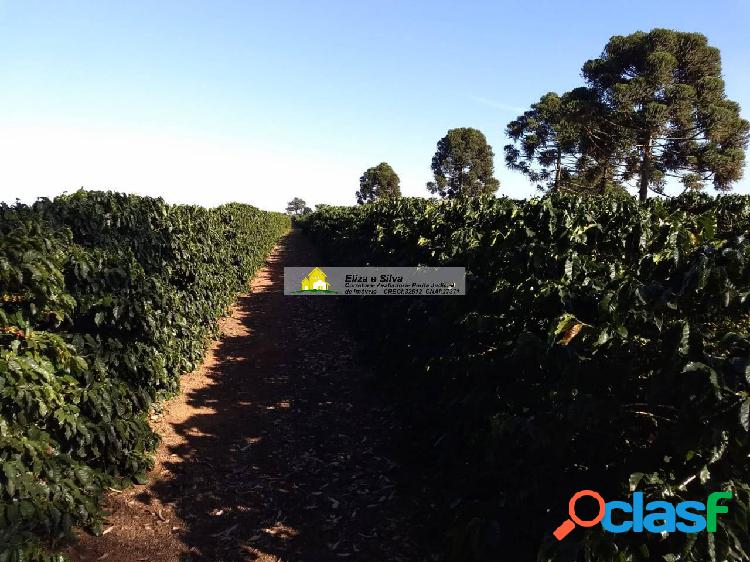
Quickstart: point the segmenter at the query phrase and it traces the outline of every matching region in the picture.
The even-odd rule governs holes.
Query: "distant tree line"
[[[432,159],[433,181],[427,183],[427,189],[432,193],[444,198],[474,196],[486,193],[491,195],[499,188],[499,182],[494,176],[494,154],[483,133],[475,128],[456,128],[448,131],[446,135],[438,141],[436,152]],[[356,192],[357,202],[363,204],[379,199],[401,197],[399,176],[388,163],[384,162],[365,171],[360,180],[360,189]]]
[[[740,116],[740,104],[726,98],[719,49],[709,45],[705,35],[664,29],[612,37],[599,57],[585,62],[581,71],[586,84],[563,94],[548,92],[507,125],[505,130],[512,143],[503,147],[507,167],[521,172],[543,192],[569,191],[581,194],[623,192],[629,187],[637,188],[639,199],[645,202],[650,191],[664,195],[667,185],[681,184],[684,189],[701,189],[710,183],[719,191],[728,191],[742,176],[750,132],[750,123]],[[443,198],[464,197],[496,193],[500,183],[494,176],[494,152],[481,131],[467,127],[451,129],[438,142],[431,166],[434,178],[426,186],[429,192]],[[358,204],[401,196],[399,176],[388,163],[383,162],[364,171],[356,196]],[[286,211],[304,215],[305,202],[295,198]]]

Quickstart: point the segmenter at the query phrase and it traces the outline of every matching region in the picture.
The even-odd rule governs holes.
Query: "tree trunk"
[[[556,169],[554,182],[553,191],[558,191],[560,186],[561,172],[561,149],[558,147],[557,152]]]
[[[606,191],[609,170],[608,169],[608,162],[606,162],[603,167],[601,176],[598,188],[599,194],[604,194]]]
[[[651,177],[652,155],[652,140],[651,135],[648,135],[645,140],[643,148],[643,153],[640,174],[639,199],[640,202],[645,202],[648,196],[648,187]]]

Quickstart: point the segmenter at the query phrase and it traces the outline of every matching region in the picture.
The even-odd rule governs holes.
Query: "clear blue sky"
[[[585,60],[597,56],[610,36],[661,27],[703,32],[721,50],[728,97],[741,102],[744,117],[750,117],[750,3],[740,1],[517,2],[297,1],[68,1],[0,0],[0,200],[28,199],[82,186],[163,195],[169,200],[213,204],[227,200],[240,200],[279,210],[295,194],[311,203],[353,203],[360,173],[369,166],[388,160],[400,175],[405,194],[426,195],[424,183],[430,179],[429,163],[438,139],[451,127],[472,126],[481,129],[495,149],[500,193],[525,197],[535,192],[523,177],[503,167],[504,125],[548,90],[562,91],[581,84],[580,69]],[[750,178],[745,178],[737,190],[750,193]]]

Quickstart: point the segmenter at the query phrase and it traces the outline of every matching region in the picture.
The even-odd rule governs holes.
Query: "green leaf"
[[[631,474],[629,478],[629,490],[632,492],[636,490],[639,484],[644,477],[644,473],[638,472]]]
[[[702,484],[704,484],[709,480],[710,476],[710,472],[707,465],[704,465],[699,473],[699,479]]]
[[[19,505],[19,509],[22,519],[30,520],[35,514],[35,510],[34,506],[32,502],[27,500],[22,500]]]

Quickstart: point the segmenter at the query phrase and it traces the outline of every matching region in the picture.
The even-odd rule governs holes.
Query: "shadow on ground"
[[[420,498],[421,493],[415,482],[406,482],[398,465],[388,458],[392,433],[398,431],[395,415],[368,385],[368,371],[357,363],[341,312],[340,297],[283,295],[283,266],[316,266],[314,251],[298,231],[288,236],[255,281],[253,293],[241,298],[227,336],[223,337],[205,374],[209,383],[188,391],[186,401],[196,411],[172,428],[183,440],[160,451],[162,466],[170,475],[144,488],[136,498],[147,505],[153,500],[173,506],[174,513],[185,523],[176,535],[191,550],[186,559],[315,562],[338,560],[375,561],[431,561],[420,522],[428,506]]]

